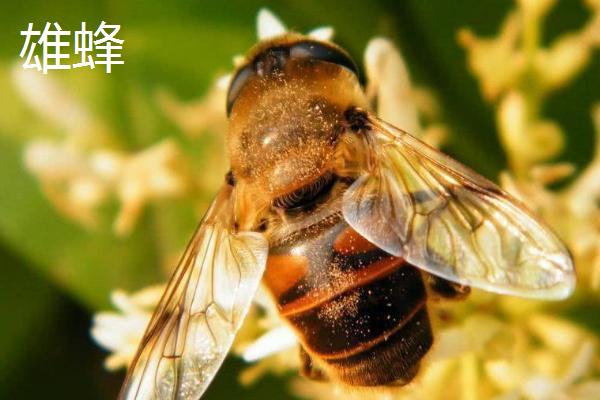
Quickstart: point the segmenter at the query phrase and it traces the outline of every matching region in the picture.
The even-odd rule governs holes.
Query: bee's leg
[[[321,381],[327,381],[328,379],[325,373],[314,364],[312,359],[310,355],[305,350],[302,345],[299,346],[300,364],[300,374],[305,377],[312,380]]]
[[[470,287],[466,285],[462,285],[428,273],[424,273],[424,278],[429,290],[430,295],[435,299],[440,299],[463,300],[470,294]]]

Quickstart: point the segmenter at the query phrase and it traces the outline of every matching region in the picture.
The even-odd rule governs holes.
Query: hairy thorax
[[[337,143],[342,132],[344,111],[352,106],[364,106],[365,101],[356,78],[347,70],[334,64],[322,63],[313,63],[307,60],[294,60],[287,63],[283,70],[265,77],[255,76],[246,85],[232,110],[228,135],[228,148],[234,175],[240,181],[271,198],[292,191],[332,169]]]

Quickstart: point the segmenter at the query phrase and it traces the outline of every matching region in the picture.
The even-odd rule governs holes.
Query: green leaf
[[[42,332],[47,323],[55,316],[57,301],[57,296],[48,283],[38,278],[34,272],[28,269],[21,260],[17,259],[14,254],[10,254],[4,247],[0,247],[0,263],[2,270],[2,278],[0,282],[0,314],[3,320],[2,329],[0,336],[0,350],[3,354],[0,358],[0,381],[5,381],[6,376],[10,375],[14,369],[18,368],[28,353],[29,348],[36,341],[36,332]]]
[[[102,352],[92,341],[87,331],[89,316],[78,306],[63,295],[51,283],[46,281],[14,254],[8,251],[4,246],[0,246],[0,263],[3,277],[0,281],[0,314],[2,318],[2,329],[0,333],[0,398],[6,399],[13,398],[23,399],[46,398],[75,399],[85,398],[89,400],[115,398],[121,378],[102,370]]]

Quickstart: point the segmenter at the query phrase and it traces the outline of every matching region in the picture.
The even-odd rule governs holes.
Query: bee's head
[[[310,63],[328,63],[340,66],[358,76],[358,70],[354,62],[346,51],[330,42],[325,42],[294,33],[289,33],[284,35],[260,42],[249,51],[245,58],[245,62],[237,69],[230,83],[227,96],[227,116],[231,114],[234,105],[242,93],[246,84],[254,78],[260,78],[267,79],[285,73],[287,64],[291,61],[295,62],[302,61]]]
[[[247,62],[238,69],[231,82],[227,98],[227,108],[230,121],[228,136],[228,146],[233,172],[237,179],[244,180],[272,198],[295,190],[318,179],[331,170],[337,144],[343,125],[344,111],[353,106],[365,107],[366,102],[357,77],[357,68],[348,54],[340,48],[328,42],[319,41],[295,34],[288,34],[257,45],[247,56]]]

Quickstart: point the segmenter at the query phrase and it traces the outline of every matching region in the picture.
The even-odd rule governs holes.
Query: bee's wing
[[[246,314],[263,275],[268,248],[265,238],[260,234],[249,232],[233,233],[230,226],[234,190],[226,185],[220,192],[197,229],[170,281],[144,335],[135,358],[129,370],[119,396],[121,400],[172,399],[198,399],[206,389],[222,363]]]
[[[454,160],[406,133],[374,117],[369,117],[364,135],[369,150],[371,165],[347,190],[343,199],[343,214],[348,223],[360,234],[387,252],[400,257],[428,272],[452,281],[495,292],[533,298],[558,299],[568,296],[574,288],[575,276],[570,255],[559,239],[520,203],[491,182]]]

